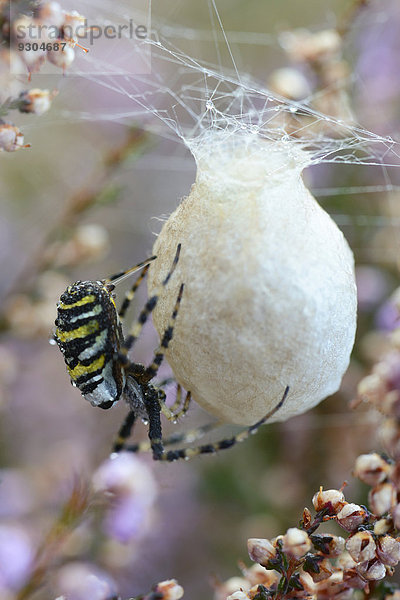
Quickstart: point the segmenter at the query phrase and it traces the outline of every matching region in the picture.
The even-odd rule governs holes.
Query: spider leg
[[[169,409],[174,413],[174,417],[175,421],[184,416],[187,412],[189,408],[191,400],[191,392],[186,392],[186,395],[182,404],[182,388],[178,382],[177,386],[177,390],[176,399],[174,403]]]
[[[145,370],[144,376],[147,378],[148,382],[155,377],[164,357],[166,351],[173,336],[174,323],[178,313],[184,289],[184,284],[182,283],[180,287],[173,311],[164,333],[159,348],[154,355],[153,362]]]
[[[129,413],[127,414],[123,423],[114,442],[112,452],[118,452],[124,449],[125,441],[130,437],[136,418],[134,411],[129,411]]]
[[[181,244],[178,244],[176,254],[169,272],[160,286],[156,289],[155,294],[148,299],[137,320],[131,329],[130,333],[127,335],[118,355],[118,359],[123,367],[127,367],[129,364],[129,360],[127,356],[130,350],[139,336],[143,327],[152,311],[153,311],[158,301],[158,297],[162,290],[167,284],[175,269],[179,259]]]
[[[181,405],[182,399],[182,388],[179,383],[177,383],[176,390],[176,397],[175,401],[171,407],[170,406],[170,410],[175,416],[177,412]],[[190,397],[189,400],[190,402]]]
[[[119,452],[123,450],[127,450],[133,452],[143,452],[151,450],[151,445],[148,441],[135,444],[130,446],[126,446],[125,441],[130,437],[136,418],[134,411],[129,411],[120,429],[113,445],[112,452]],[[190,443],[203,436],[208,431],[220,425],[212,423],[185,433],[176,433],[162,442],[163,445],[169,445],[182,442]],[[169,420],[174,422],[188,410],[191,396],[187,391],[182,409],[176,413],[171,411],[165,404],[165,395],[162,390],[158,390],[158,393],[163,392],[163,396],[159,398],[161,411]],[[183,389],[178,384],[180,390]],[[178,407],[181,405],[179,401]]]
[[[153,256],[141,262],[127,270],[116,273],[105,279],[104,283],[108,284],[112,282],[116,284],[120,282],[115,280],[121,280],[126,277],[143,267],[148,266],[152,261],[156,259],[156,256]]]
[[[226,449],[231,447],[237,443],[243,441],[258,430],[261,426],[281,408],[289,392],[289,386],[287,386],[283,395],[279,403],[260,420],[256,423],[238,434],[229,438],[213,443],[205,444],[192,448],[183,448],[166,452],[159,456],[152,456],[157,460],[172,462],[181,459],[189,459],[200,454],[205,454],[214,453],[220,450]]]
[[[281,408],[287,397],[289,390],[289,386],[287,386],[279,403],[260,420],[235,436],[213,443],[201,445],[194,448],[186,448],[168,451],[156,456],[153,450],[153,459],[170,462],[180,459],[189,459],[200,454],[212,453],[229,448],[239,442],[243,441],[253,434],[271,417]],[[186,433],[178,433],[174,434],[162,441],[162,446],[168,446],[177,443],[190,443],[200,438],[206,433],[218,427],[222,424],[217,422],[202,426]],[[152,449],[151,445],[147,442],[143,442],[137,444],[125,446],[124,450],[131,452],[144,452]]]
[[[123,319],[125,315],[127,310],[133,299],[138,288],[145,277],[148,271],[150,265],[148,263],[143,269],[141,273],[134,283],[129,291],[125,295],[124,301],[123,301],[118,314],[121,319]]]
[[[161,410],[165,417],[170,421],[176,423],[179,418],[185,415],[189,408],[190,403],[191,399],[191,393],[187,391],[182,407],[181,404],[182,390],[181,386],[177,383],[177,397],[175,402],[172,407],[168,407],[165,402],[165,392],[162,390],[158,390],[160,406],[161,406]]]
[[[149,422],[149,427],[148,434],[150,445],[154,460],[161,460],[164,453],[164,449],[162,439],[162,431],[160,414],[161,412],[161,408],[158,397],[152,397],[152,396],[144,400]],[[125,447],[126,450],[129,447]]]
[[[164,447],[179,443],[192,443],[211,431],[221,426],[221,422],[215,422],[213,423],[208,423],[191,430],[184,432],[177,432],[162,440],[162,442]],[[124,446],[123,450],[135,453],[147,452],[151,450],[151,446],[148,440],[143,442],[139,442],[135,444]]]

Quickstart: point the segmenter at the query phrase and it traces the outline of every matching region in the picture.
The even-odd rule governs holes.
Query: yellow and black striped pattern
[[[88,282],[77,282],[68,288],[61,297],[57,307],[58,313],[56,324],[55,339],[63,354],[72,383],[78,387],[83,395],[89,399],[93,405],[108,408],[120,398],[123,387],[123,377],[122,370],[114,360],[115,354],[118,350],[123,340],[122,332],[114,300],[111,294],[112,286],[108,286],[102,282],[86,281]]]

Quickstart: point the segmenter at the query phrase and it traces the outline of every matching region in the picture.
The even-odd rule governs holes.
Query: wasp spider
[[[192,442],[217,425],[208,425],[184,434],[176,434],[166,439],[162,439],[161,412],[170,420],[174,422],[187,411],[190,403],[190,391],[183,396],[181,387],[177,384],[177,398],[172,408],[168,408],[165,402],[166,395],[162,388],[166,381],[158,385],[150,383],[156,375],[173,335],[174,324],[178,314],[185,285],[181,284],[171,317],[151,364],[146,367],[130,360],[128,354],[139,336],[143,326],[156,305],[160,294],[172,276],[179,260],[181,247],[179,243],[170,270],[159,288],[148,300],[127,335],[123,334],[122,323],[127,310],[147,272],[154,256],[128,270],[99,281],[77,281],[63,293],[57,306],[58,313],[54,338],[64,356],[65,363],[72,383],[92,405],[104,409],[109,409],[122,398],[127,403],[129,410],[112,449],[117,452],[123,449],[134,452],[151,450],[154,460],[173,461],[182,458],[187,459],[197,454],[210,453],[230,447],[254,432],[280,408],[288,392],[288,387],[280,403],[259,422],[233,437],[213,443],[192,447],[165,451],[163,446]],[[125,297],[120,309],[116,308],[113,291],[117,283],[140,268],[142,271]],[[149,442],[131,445],[126,444],[137,417],[147,422]]]

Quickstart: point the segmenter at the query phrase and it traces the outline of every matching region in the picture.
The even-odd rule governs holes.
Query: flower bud
[[[396,489],[392,483],[383,483],[378,485],[369,492],[368,498],[369,506],[371,510],[375,515],[380,516],[390,511],[392,507],[396,504]]]
[[[271,74],[268,81],[268,86],[270,90],[280,95],[293,100],[302,100],[310,94],[310,86],[305,76],[300,70],[292,68],[285,67],[274,70]]]
[[[381,536],[387,533],[392,527],[392,519],[388,518],[389,519],[382,518],[375,522],[373,532],[376,536]]]
[[[260,588],[259,584],[251,587],[247,594],[247,598],[250,600],[260,600],[260,596],[261,594],[261,599],[265,597],[263,592],[264,592],[263,588]],[[262,594],[259,593],[262,589]]]
[[[48,89],[43,90],[34,88],[36,89],[27,90],[21,93],[18,99],[21,103],[19,110],[23,113],[31,113],[40,116],[49,110],[52,100],[58,93],[55,89],[52,93]]]
[[[244,592],[240,590],[239,590],[228,596],[226,600],[248,600],[248,595]]]
[[[35,6],[35,17],[43,23],[48,23],[54,26],[60,27],[63,23],[64,17],[63,11],[59,3],[54,1],[48,2],[41,2],[39,5]]]
[[[183,597],[184,593],[183,588],[179,585],[175,579],[166,580],[157,584],[154,590],[160,600],[179,600]]]
[[[396,461],[400,459],[400,426],[396,419],[385,419],[380,428],[380,436],[382,444],[386,450]]]
[[[268,588],[272,588],[278,584],[281,576],[277,571],[273,570],[267,569],[258,564],[255,564],[245,571],[246,581],[252,586],[261,584]]]
[[[298,560],[308,552],[311,548],[311,541],[308,535],[305,531],[295,528],[289,528],[283,538],[283,552],[292,558]]]
[[[366,588],[366,582],[365,578],[358,573],[355,567],[343,572],[343,581],[347,588],[358,589],[362,589]]]
[[[387,386],[380,376],[376,373],[372,373],[361,380],[358,385],[357,390],[357,394],[358,398],[364,401],[372,404],[377,407],[381,404],[383,397],[387,390]]]
[[[47,52],[47,57],[49,61],[58,67],[64,70],[70,66],[74,60],[75,56],[75,52],[72,47],[67,45],[63,49],[55,50],[51,50]]]
[[[383,482],[387,477],[391,469],[391,465],[378,454],[376,453],[369,454],[364,454],[359,456],[356,460],[355,467],[353,472],[354,476],[358,478],[368,485],[375,486]]]
[[[356,563],[354,560],[347,551],[344,551],[338,558],[336,562],[336,565],[341,569],[345,571],[352,569],[354,567]]]
[[[246,590],[249,588],[249,584],[247,580],[243,577],[232,577],[223,583],[217,585],[214,598],[216,600],[225,600],[235,592],[239,590]],[[258,564],[254,566],[259,566]]]
[[[309,573],[302,571],[299,574],[299,583],[303,586],[304,592],[308,595],[305,597],[309,598],[314,596],[316,590],[316,586],[312,578]]]
[[[395,389],[386,393],[383,399],[380,410],[384,414],[391,417],[400,418],[400,390]]]
[[[368,581],[375,581],[380,580],[384,578],[386,574],[386,568],[378,559],[374,559],[369,561],[356,565],[355,569],[359,575]]]
[[[346,503],[344,495],[342,491],[333,489],[323,491],[322,486],[319,491],[313,497],[312,502],[315,509],[318,512],[325,509],[329,509],[330,514],[335,514],[341,510],[341,509]]]
[[[334,29],[327,29],[316,32],[311,32],[305,29],[301,29],[281,34],[280,39],[281,44],[289,55],[296,61],[315,62],[319,63],[329,61],[339,53],[342,41],[338,32]]]
[[[22,148],[29,147],[29,145],[24,145],[24,136],[17,126],[7,123],[6,123],[0,119],[0,151],[13,152],[17,150]]]
[[[400,542],[396,539],[389,535],[385,535],[377,540],[377,555],[381,562],[386,565],[392,566],[396,566],[400,560]]]
[[[250,558],[254,561],[262,565],[267,565],[268,562],[276,557],[276,549],[270,541],[266,539],[250,538],[247,543],[247,547]]]
[[[317,596],[318,600],[334,600],[332,599],[342,600],[344,596],[343,595],[348,589],[348,585],[343,582],[343,571],[335,571],[329,578],[322,581],[316,584],[316,588]],[[353,593],[353,590],[350,591]]]
[[[346,530],[350,532],[354,531],[366,520],[367,516],[367,511],[360,506],[352,503],[348,503],[338,512],[337,516],[337,520],[340,526]]]
[[[375,557],[376,546],[374,538],[372,534],[368,531],[361,531],[350,536],[347,540],[345,545],[347,550],[353,559],[357,562],[363,562],[371,560]]]

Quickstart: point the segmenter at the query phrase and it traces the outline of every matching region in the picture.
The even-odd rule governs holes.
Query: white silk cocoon
[[[304,185],[300,172],[310,162],[308,154],[292,142],[267,142],[252,134],[210,132],[189,144],[197,163],[197,177],[191,191],[165,223],[153,248],[158,258],[150,268],[148,286],[151,295],[170,269],[178,243],[182,244],[180,259],[172,278],[161,294],[153,316],[155,327],[161,337],[168,324],[181,282],[185,284],[183,299],[175,324],[173,337],[166,355],[176,378],[203,408],[226,423],[253,425],[278,403],[286,387],[290,386],[289,394],[283,406],[271,420],[283,420],[309,409],[337,390],[348,364],[356,329],[356,292],[353,255],[342,233]]]

